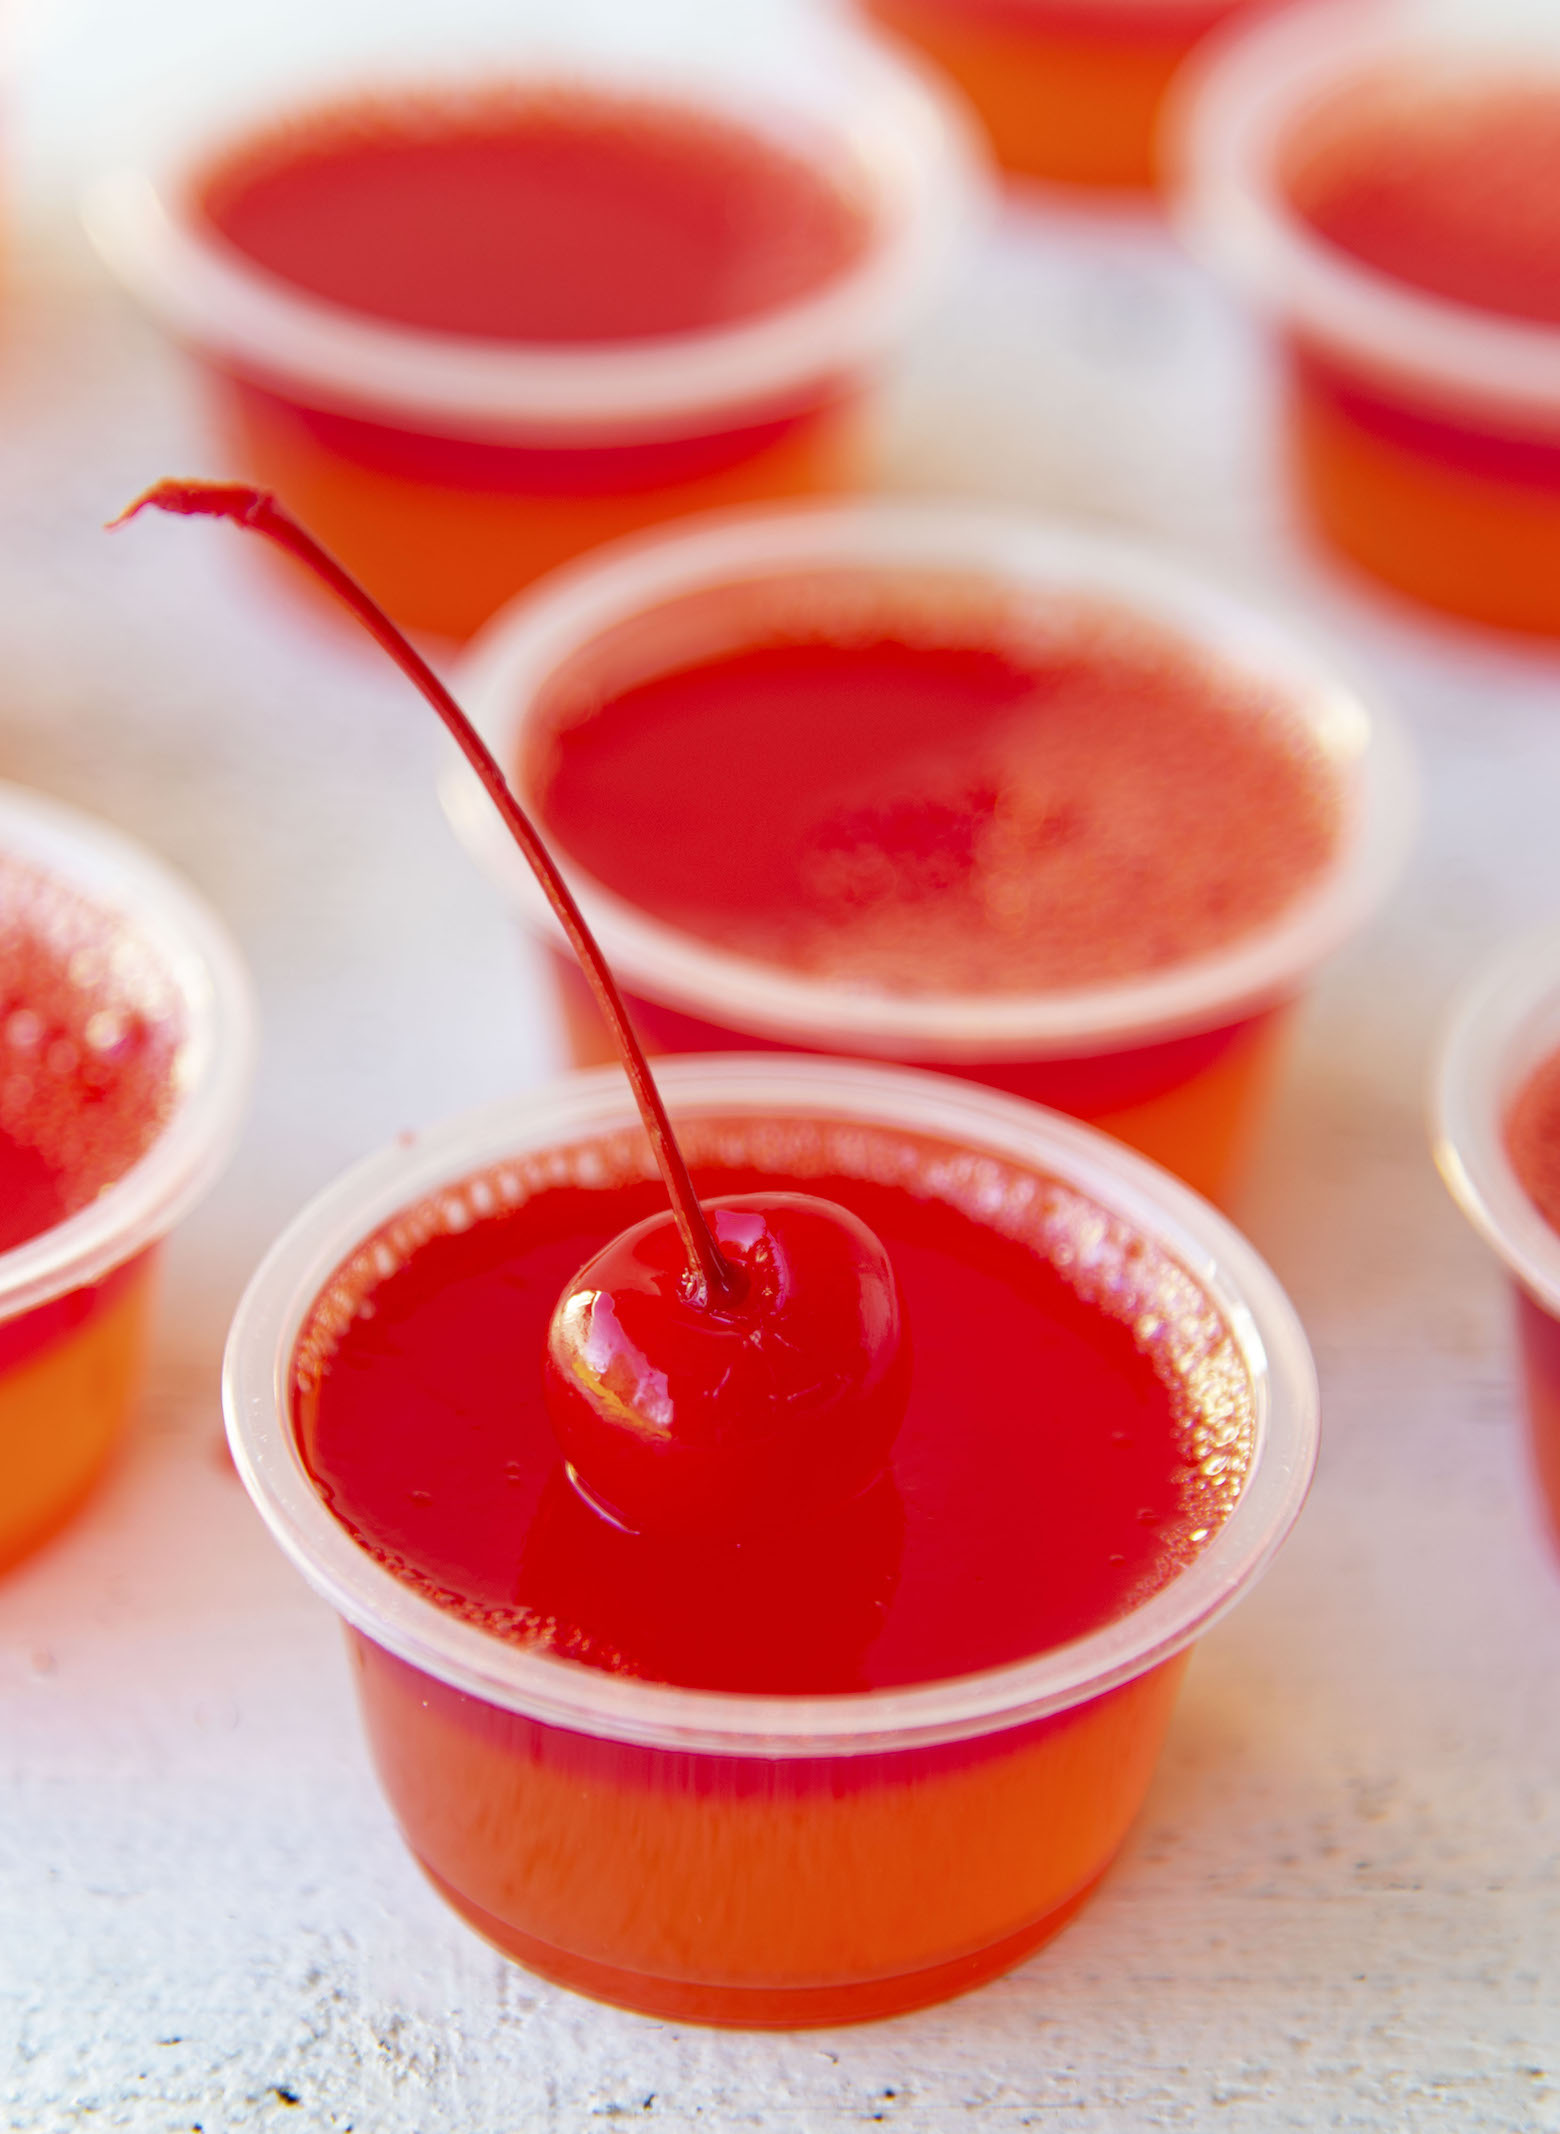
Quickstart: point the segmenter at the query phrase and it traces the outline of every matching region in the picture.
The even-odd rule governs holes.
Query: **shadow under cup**
[[[1212,1305],[1253,1392],[1254,1456],[1229,1518],[1185,1568],[1127,1615],[1080,1639],[1001,1669],[908,1688],[805,1698],[694,1691],[613,1675],[503,1640],[436,1607],[372,1558],[323,1505],[301,1461],[290,1421],[293,1359],[300,1330],[331,1277],[394,1215],[500,1163],[634,1125],[620,1074],[583,1074],[370,1159],[315,1203],[273,1250],[241,1306],[228,1349],[224,1397],[237,1465],[278,1543],[346,1620],[357,1687],[381,1782],[413,1854],[456,1911],[500,1948],[556,1982],[653,2015],[750,2027],[790,2027],[879,2017],[940,1999],[999,1973],[1056,1932],[1086,1900],[1123,1840],[1149,1784],[1191,1641],[1247,1589],[1297,1515],[1310,1476],[1317,1429],[1315,1379],[1301,1329],[1271,1274],[1230,1225],[1174,1181],[1092,1131],[958,1082],[857,1063],[732,1057],[669,1063],[662,1082],[674,1117],[864,1122],[951,1143],[957,1163],[991,1157],[1059,1181],[1168,1254]]]
[[[814,598],[880,600],[887,615],[927,585],[1041,617],[1079,602],[1166,635],[1211,672],[1284,699],[1311,732],[1340,792],[1340,838],[1321,874],[1268,922],[1215,953],[1133,977],[1039,994],[894,994],[851,987],[733,954],[658,920],[563,861],[648,1047],[664,1053],[767,1049],[873,1057],[947,1073],[1081,1117],[1126,1142],[1217,1200],[1238,1185],[1281,1055],[1288,1014],[1327,955],[1366,920],[1398,868],[1409,837],[1415,782],[1398,728],[1276,622],[1129,544],[1046,522],[950,506],[881,503],[726,516],[608,551],[556,578],[498,617],[468,653],[457,690],[529,806],[547,823],[532,786],[532,748],[561,686],[608,692],[764,637],[780,617]],[[525,864],[465,765],[452,763],[442,791],[456,833],[527,929],[547,946],[573,1064],[601,1065],[614,1056],[599,1012]]]
[[[168,1109],[148,1146],[79,1210],[0,1254],[0,1570],[52,1535],[87,1495],[118,1439],[141,1385],[158,1242],[201,1197],[225,1161],[239,1127],[248,1081],[252,1040],[249,989],[234,948],[204,905],[153,858],[105,826],[21,788],[0,785],[0,858],[25,868],[40,884],[37,932],[63,955],[87,937],[130,964],[134,997],[155,997],[170,1032]],[[0,1003],[9,1004],[0,969]]]
[[[1530,1199],[1510,1159],[1505,1128],[1513,1104],[1535,1070],[1560,1049],[1560,931],[1551,929],[1513,944],[1462,991],[1442,1039],[1432,1090],[1432,1134],[1437,1165],[1460,1208],[1502,1264],[1511,1283],[1523,1377],[1532,1463],[1552,1544],[1560,1552],[1560,1239]]]

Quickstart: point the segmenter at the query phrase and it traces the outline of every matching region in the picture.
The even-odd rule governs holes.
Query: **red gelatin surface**
[[[855,263],[869,237],[866,211],[820,171],[774,139],[692,109],[606,93],[561,89],[367,101],[316,113],[247,143],[202,179],[197,207],[226,241],[267,272],[331,304],[427,332],[535,344],[604,343],[725,328],[809,296]]]
[[[1294,208],[1324,240],[1385,276],[1460,304],[1522,320],[1560,325],[1560,82],[1428,86],[1384,78],[1360,87],[1305,131],[1291,151],[1287,188]]]
[[[172,1103],[174,1062],[182,1031],[168,984],[149,956],[105,914],[55,880],[11,859],[0,858],[0,1252],[14,1248],[75,1213],[126,1171],[154,1140]]]
[[[668,670],[618,691],[563,672],[535,732],[527,782],[558,845],[601,883],[655,918],[733,951],[819,977],[900,992],[1031,992],[1131,978],[1221,949],[1281,913],[1327,865],[1339,834],[1337,784],[1310,734],[1277,692],[1214,670],[1166,634],[1082,611],[1027,639],[995,617],[964,617],[933,640],[892,617],[849,636],[801,633]]]
[[[587,1509],[566,1478],[542,1406],[545,1324],[564,1282],[614,1233],[665,1205],[639,1137],[624,1135],[516,1163],[401,1216],[337,1273],[304,1329],[295,1361],[294,1419],[307,1466],[336,1517],[395,1573],[493,1632],[607,1669],[696,1687],[769,1692],[839,1692],[937,1679],[1022,1658],[1112,1621],[1177,1573],[1229,1512],[1251,1455],[1251,1385],[1218,1311],[1181,1269],[1121,1223],[1057,1182],[888,1130],[693,1120],[680,1126],[702,1194],[793,1188],[830,1197],[862,1216],[888,1248],[901,1287],[913,1358],[910,1403],[887,1478],[841,1512],[739,1543],[628,1535]]]

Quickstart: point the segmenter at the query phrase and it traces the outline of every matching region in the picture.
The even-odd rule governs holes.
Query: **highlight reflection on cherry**
[[[702,1304],[690,1295],[686,1260],[671,1216],[657,1216],[620,1235],[582,1269],[560,1299],[549,1328],[545,1388],[550,1419],[572,1476],[600,1508],[629,1530],[749,1533],[824,1512],[859,1496],[882,1472],[905,1411],[908,1365],[898,1286],[884,1246],[858,1218],[832,1203],[799,1193],[766,1191],[701,1204],[731,1277],[727,1292]]]

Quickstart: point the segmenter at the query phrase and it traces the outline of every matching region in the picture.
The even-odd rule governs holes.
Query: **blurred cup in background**
[[[199,361],[236,469],[271,488],[405,625],[459,639],[538,573],[608,538],[694,509],[852,487],[869,469],[865,419],[878,377],[937,288],[980,189],[979,159],[955,105],[878,42],[826,19],[798,18],[780,40],[714,24],[700,41],[540,37],[518,25],[484,59],[373,48],[196,105],[145,155],[90,188],[85,219],[107,263]]]
[[[1465,10],[1459,25],[1439,10],[1327,0],[1227,35],[1194,61],[1177,89],[1166,141],[1179,223],[1190,244],[1264,309],[1281,339],[1288,466],[1304,518],[1332,549],[1380,581],[1432,607],[1514,631],[1560,634],[1560,35],[1501,33],[1502,13]]]

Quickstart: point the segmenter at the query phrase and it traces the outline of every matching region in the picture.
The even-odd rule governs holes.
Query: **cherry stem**
[[[413,682],[443,720],[533,870],[582,967],[618,1049],[667,1190],[699,1305],[731,1299],[741,1285],[715,1242],[660,1095],[606,959],[548,849],[511,790],[496,759],[438,676],[367,592],[269,493],[246,484],[162,479],[108,523],[116,529],[150,506],[173,514],[223,518],[266,537],[315,573],[351,611]]]

